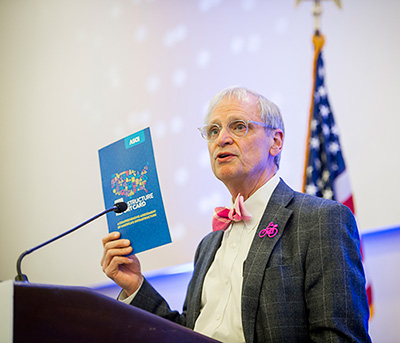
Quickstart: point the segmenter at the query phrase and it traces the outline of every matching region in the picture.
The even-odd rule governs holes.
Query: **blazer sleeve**
[[[194,262],[194,271],[187,292],[183,307],[182,314],[175,310],[171,310],[166,300],[153,288],[149,282],[145,279],[139,291],[130,304],[137,307],[189,328],[193,329],[195,321],[200,311],[200,304],[202,285],[204,278],[209,266],[212,262],[213,256],[222,236],[221,234],[209,234],[200,243],[196,251]]]
[[[167,302],[151,285],[145,278],[139,291],[133,300],[132,299],[131,305],[135,306],[149,312],[184,326],[186,326],[186,314],[185,307],[182,313],[175,311],[171,310]]]
[[[370,342],[368,331],[368,323],[369,313],[365,288],[365,278],[361,260],[359,235],[354,217],[348,208],[340,204],[330,202],[328,206],[320,206],[317,211],[317,220],[308,233],[309,237],[305,265],[305,298],[309,314],[309,333],[312,340],[316,342],[324,342],[328,341],[337,342]]]

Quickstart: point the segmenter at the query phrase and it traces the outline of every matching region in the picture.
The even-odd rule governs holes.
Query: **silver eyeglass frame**
[[[234,120],[229,122],[226,127],[227,132],[232,136],[236,138],[241,138],[245,136],[248,132],[250,123],[262,126],[267,128],[274,129],[273,127],[264,123],[251,120],[242,120],[238,119],[240,120]],[[217,140],[223,128],[221,125],[215,124],[209,124],[204,126],[197,129],[201,132],[202,139],[203,138],[208,142],[213,142]],[[242,135],[238,135],[231,131],[229,128],[230,125],[236,122],[241,122],[246,126],[246,130],[244,134]],[[210,127],[217,127],[219,130],[218,135],[214,138],[216,139],[209,139],[207,134],[209,126]]]

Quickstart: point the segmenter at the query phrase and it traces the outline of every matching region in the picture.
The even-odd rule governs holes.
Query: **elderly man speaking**
[[[212,170],[216,177],[224,183],[232,197],[232,208],[217,207],[213,216],[213,231],[200,242],[195,255],[193,275],[188,288],[182,314],[171,310],[166,302],[142,276],[139,261],[135,255],[127,256],[132,250],[129,241],[121,239],[116,231],[103,238],[104,252],[101,263],[104,273],[123,289],[118,299],[224,342],[370,342],[368,331],[368,307],[365,289],[365,279],[361,261],[358,230],[353,216],[348,208],[336,202],[296,192],[277,176],[284,139],[284,124],[278,107],[261,95],[242,87],[231,87],[221,91],[211,100],[204,126],[200,129],[202,137],[207,141]]]

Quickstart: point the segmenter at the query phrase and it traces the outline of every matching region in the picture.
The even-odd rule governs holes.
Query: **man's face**
[[[229,134],[226,129],[228,123],[234,120],[252,120],[260,122],[262,121],[259,115],[256,100],[253,95],[248,95],[248,97],[242,101],[234,98],[224,98],[212,111],[209,118],[208,124],[214,123],[223,127],[216,141],[208,143],[208,147],[211,161],[211,166],[215,176],[228,186],[233,185],[240,185],[241,182],[248,184],[256,185],[265,183],[268,179],[264,179],[275,169],[274,156],[270,155],[269,151],[274,141],[273,137],[268,135],[265,128],[259,125],[250,123],[248,133],[243,137],[237,138]]]

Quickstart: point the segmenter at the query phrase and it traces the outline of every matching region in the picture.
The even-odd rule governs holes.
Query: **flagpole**
[[[314,118],[314,114],[319,114],[321,119],[321,108],[314,108],[321,100],[323,96],[327,102],[327,95],[317,94],[317,82],[320,88],[321,76],[324,81],[324,75],[320,75],[318,69],[322,59],[321,53],[325,41],[324,36],[320,34],[320,18],[322,11],[321,0],[314,0],[313,14],[314,20],[314,30],[313,41],[314,49],[313,72],[313,82],[309,115],[306,146],[305,162],[304,166],[303,185],[302,189],[305,194],[307,189],[312,193],[317,193],[313,187],[317,189],[321,194],[320,186],[313,179],[316,175],[310,174],[312,179],[308,189],[307,184],[310,179],[308,179],[308,167],[310,166],[310,172],[315,171],[315,164],[310,162],[312,132],[320,124],[318,119]],[[348,179],[346,172],[343,157],[341,157],[343,170],[340,175],[342,175],[342,187],[338,187],[333,183],[332,191],[336,198],[340,192],[340,197],[336,200],[347,206],[354,213],[354,204],[351,190],[349,184],[343,183],[343,179]],[[370,319],[372,318],[374,311],[371,282],[367,278],[366,286],[366,290],[370,313]],[[363,255],[362,244],[360,241],[360,250],[362,262],[365,267],[365,261]],[[341,7],[340,0],[333,0],[340,9]],[[340,149],[338,136],[335,142]],[[296,6],[301,2],[306,0],[296,0]],[[329,126],[334,122],[332,113],[331,124],[326,127],[330,130]],[[324,104],[325,110],[327,105],[329,109],[329,102]],[[316,123],[312,122],[316,119]],[[316,180],[321,182],[321,179]]]
[[[314,53],[313,66],[313,83],[311,97],[311,103],[309,113],[308,128],[307,132],[306,145],[305,161],[303,179],[303,184],[302,191],[305,192],[306,184],[307,172],[307,168],[309,157],[309,148],[308,146],[310,138],[311,131],[310,129],[313,116],[314,106],[314,96],[316,89],[316,85],[317,65],[317,61],[320,53],[324,45],[325,40],[323,35],[319,34],[319,30],[316,30],[313,36]]]
[[[306,190],[307,166],[309,158],[309,150],[308,146],[310,138],[310,129],[313,115],[314,105],[314,98],[316,83],[317,63],[318,57],[324,45],[325,41],[324,36],[320,34],[320,18],[322,13],[322,9],[321,0],[311,0],[315,3],[312,10],[314,29],[314,34],[312,39],[314,47],[313,72],[313,83],[311,97],[311,103],[309,113],[308,128],[307,133],[306,144],[305,163],[304,167],[303,180],[302,191],[305,192]],[[338,8],[342,8],[341,4],[341,0],[333,0]],[[296,7],[305,0],[295,0],[295,5]]]

